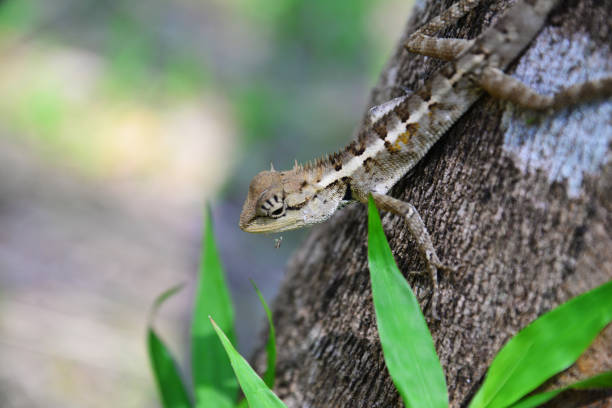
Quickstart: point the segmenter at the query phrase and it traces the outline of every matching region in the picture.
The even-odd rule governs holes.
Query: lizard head
[[[248,194],[241,213],[239,225],[242,230],[255,233],[276,232],[299,228],[305,225],[303,218],[299,209],[289,207],[287,203],[287,196],[292,191],[286,191],[286,187],[290,184],[283,180],[283,172],[269,171],[262,171],[254,177],[250,184]]]
[[[272,233],[295,229],[326,220],[335,212],[343,197],[346,187],[338,184],[322,189],[315,186],[307,180],[308,176],[297,168],[290,171],[281,172],[273,171],[262,171],[254,177],[250,184],[248,194],[240,216],[239,226],[243,231],[255,233]]]

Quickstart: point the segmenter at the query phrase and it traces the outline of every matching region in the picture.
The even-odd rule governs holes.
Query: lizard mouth
[[[240,225],[240,227],[243,231],[251,233],[272,233],[279,232],[301,228],[305,225],[304,221],[296,215],[287,214],[287,215],[281,218],[274,219],[263,217],[258,217],[253,219],[244,225]]]

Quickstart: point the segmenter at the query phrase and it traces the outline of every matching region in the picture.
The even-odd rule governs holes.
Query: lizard
[[[368,125],[363,127],[354,141],[338,152],[304,165],[296,163],[292,169],[285,171],[262,171],[252,179],[240,217],[239,227],[248,233],[268,233],[290,230],[326,221],[339,209],[351,202],[367,203],[370,194],[378,208],[403,217],[421,255],[432,283],[434,293],[432,308],[435,316],[435,297],[438,271],[453,271],[439,260],[429,234],[414,205],[388,195],[389,190],[423,158],[429,150],[462,115],[485,93],[502,100],[507,100],[521,107],[538,111],[551,111],[589,99],[612,96],[612,76],[573,85],[552,95],[542,95],[503,71],[517,58],[543,27],[549,14],[563,0],[518,0],[494,23],[473,39],[435,38],[435,34],[458,20],[485,0],[460,0],[411,34],[404,45],[408,51],[449,61],[416,91],[391,100],[370,110]]]

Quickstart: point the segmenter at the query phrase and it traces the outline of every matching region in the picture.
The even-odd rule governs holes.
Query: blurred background
[[[348,142],[362,115],[371,88],[400,35],[411,9],[411,0],[146,0],[0,0],[0,407],[156,407],[158,402],[146,355],[145,336],[148,312],[155,296],[176,283],[185,282],[187,287],[164,306],[155,324],[177,356],[188,378],[188,332],[194,284],[197,271],[204,203],[211,202],[217,238],[235,303],[240,351],[249,356],[265,327],[262,309],[247,279],[253,278],[270,302],[276,295],[286,261],[306,232],[284,233],[281,248],[274,249],[274,236],[249,235],[237,229],[238,217],[251,177],[271,164],[281,170],[335,150]]]

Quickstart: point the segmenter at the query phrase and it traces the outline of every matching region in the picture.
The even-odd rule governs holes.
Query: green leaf
[[[236,408],[249,408],[248,402],[245,397],[236,405]]]
[[[488,407],[492,408],[509,406],[536,388],[549,378],[570,366],[590,344],[595,337],[612,319],[612,280],[603,285],[571,300],[543,315],[522,330],[505,345],[492,362],[482,386],[470,404],[470,408]]]
[[[401,395],[406,406],[415,408],[448,407],[448,397],[444,374],[435,350],[434,344],[415,296],[397,267],[382,228],[380,218],[372,197],[369,197],[369,211],[368,258],[371,278],[373,298],[379,334],[387,367],[393,381]]]
[[[275,335],[275,328],[273,324],[271,312],[261,292],[255,284],[253,280],[251,282],[256,292],[265,311],[269,325],[269,336],[266,344],[267,360],[267,367],[263,377],[264,381],[269,388],[273,389],[275,381],[276,350]]]
[[[152,328],[152,323],[156,312],[163,302],[182,288],[183,285],[178,285],[162,293],[154,302],[150,315],[149,325],[147,339],[149,357],[152,369],[164,408],[187,408],[192,407],[185,386],[181,379],[175,360],[167,347]]]
[[[214,239],[212,221],[209,208],[206,215],[200,271],[195,298],[195,307],[191,329],[192,341],[192,371],[196,404],[203,408],[212,407],[216,408],[233,407],[237,398],[238,384],[234,375],[229,361],[208,320],[208,316],[214,316],[222,330],[227,333],[230,341],[235,342],[234,321],[234,313],[220,260]]]
[[[162,401],[164,408],[188,408],[192,407],[184,385],[179,374],[176,362],[164,343],[158,336],[152,328],[148,329],[148,351],[151,364],[156,382]]]
[[[612,387],[612,371],[609,371],[572,384],[562,388],[533,395],[522,400],[516,404],[512,405],[512,408],[530,408],[537,407],[541,405],[555,397],[560,393],[569,389],[589,389],[608,388]]]
[[[237,352],[221,329],[211,317],[210,320],[231,362],[232,367],[250,407],[251,408],[277,408],[286,407],[280,399],[273,393],[259,376],[255,372],[244,358]]]

